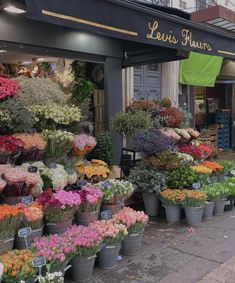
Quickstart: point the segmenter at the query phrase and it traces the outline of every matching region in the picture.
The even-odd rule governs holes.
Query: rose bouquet
[[[98,231],[93,228],[80,225],[81,226],[76,226],[74,225],[65,232],[63,233],[63,237],[68,238],[71,243],[72,243],[73,247],[73,256],[83,256],[85,257],[94,255],[99,251],[102,240],[102,238]]]
[[[99,189],[91,187],[85,186],[81,188],[82,189],[76,192],[77,193],[78,193],[81,199],[81,203],[79,207],[79,211],[84,212],[90,212],[99,211],[101,204],[103,196],[103,192]]]
[[[0,77],[0,100],[3,100],[5,98],[11,97],[15,95],[19,92],[20,88],[19,84],[16,81],[8,79],[9,78]]]
[[[104,220],[96,221],[90,224],[89,227],[94,229],[99,233],[102,238],[103,243],[106,245],[110,245],[115,244],[121,242],[121,240],[128,235],[127,227],[124,225],[116,222],[116,220],[110,219],[108,220]]]
[[[106,181],[98,183],[97,186],[99,188],[103,191],[104,195],[103,196],[103,202],[107,204],[117,204],[122,203],[132,195],[134,191],[134,188],[132,184],[128,181],[120,181],[112,179]]]
[[[90,152],[96,145],[96,139],[93,137],[89,135],[85,134],[79,134],[81,135],[76,135],[74,139],[73,148],[73,152],[77,155],[79,156],[84,155]]]
[[[107,164],[104,162],[100,160],[92,159],[91,161],[87,161],[83,162],[84,161],[79,161],[75,163],[75,166],[79,174],[94,182],[99,181],[99,179],[106,179],[110,173],[110,171]]]
[[[171,189],[167,189],[160,192],[159,197],[165,206],[166,205],[173,206],[177,206],[182,204],[185,198],[185,190]]]
[[[19,227],[23,216],[21,209],[19,207],[11,205],[0,205],[0,241],[3,241],[7,239],[12,238]]]
[[[20,160],[27,161],[38,161],[43,159],[44,151],[44,150],[46,146],[46,140],[45,142],[41,134],[37,133],[34,134],[18,134],[14,136],[21,140],[22,140],[24,144],[24,147],[22,153],[20,157]]]
[[[10,163],[14,161],[20,153],[24,145],[24,143],[19,139],[13,136],[9,136],[5,135],[6,136],[0,136],[0,163],[3,164]]]
[[[160,131],[158,130],[149,130],[151,131],[142,132],[135,135],[133,139],[133,145],[135,150],[139,152],[143,152],[149,155],[159,153],[163,151],[167,150],[173,147],[174,143],[173,139],[167,136]]]
[[[143,232],[144,229],[148,221],[149,217],[142,211],[136,211],[131,208],[127,207],[125,207],[113,215],[113,219],[123,224],[127,227],[128,231],[128,234],[135,234]]]
[[[43,205],[43,207],[44,217],[47,223],[57,223],[72,219],[73,215],[75,209],[79,207],[81,200],[80,195],[72,192],[67,192],[61,189],[55,193],[53,193],[51,189],[49,189],[41,194],[36,200],[38,202]]]
[[[11,283],[22,282],[22,280],[29,280],[36,279],[33,277],[35,277],[37,273],[37,269],[33,267],[32,262],[32,261],[35,256],[35,252],[31,250],[12,250],[14,251],[9,251],[5,254],[1,256],[0,257],[0,262],[4,263],[3,277],[2,278],[3,282]]]
[[[49,272],[59,271],[59,270],[62,266],[65,268],[67,264],[67,263],[71,258],[71,256],[74,252],[74,245],[72,242],[71,238],[66,237],[62,235],[60,235],[54,234],[56,235],[51,235],[47,237],[43,237],[34,239],[34,243],[33,243],[32,247],[35,251],[37,257],[45,257],[46,261],[47,261],[47,265],[46,265]]]

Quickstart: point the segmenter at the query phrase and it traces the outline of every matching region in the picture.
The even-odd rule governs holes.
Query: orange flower
[[[215,162],[206,161],[201,164],[202,165],[208,168],[213,170],[214,171],[221,170],[225,167],[221,165],[216,162]]]
[[[22,213],[21,208],[17,206],[11,205],[0,205],[0,221],[7,217],[13,216],[17,216]]]

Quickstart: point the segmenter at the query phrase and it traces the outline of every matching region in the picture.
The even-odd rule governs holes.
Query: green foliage
[[[153,122],[151,118],[150,114],[147,113],[143,111],[139,111],[134,113],[132,112],[119,112],[115,114],[115,115],[112,119],[111,123],[113,130],[114,130],[120,134],[125,136],[129,135],[133,135],[142,131],[144,131],[152,127],[153,126]]]
[[[207,195],[207,200],[211,201],[212,200],[216,200],[229,196],[231,192],[227,182],[228,181],[221,183],[215,183],[202,187],[201,191],[206,193]]]
[[[44,72],[47,73],[51,70],[51,66],[49,62],[43,62],[39,64],[40,69]]]
[[[0,103],[0,110],[4,112],[5,111],[6,111],[10,120],[10,122],[8,122],[6,126],[10,132],[16,133],[21,132],[27,132],[31,130],[34,126],[36,122],[36,119],[33,113],[32,113],[25,108],[21,102],[14,98],[11,98]]]
[[[185,128],[190,126],[190,119],[192,119],[192,115],[188,110],[187,106],[185,105],[181,106],[183,107],[179,107],[179,111],[181,112],[183,119],[182,126]]]
[[[168,176],[167,181],[167,186],[171,188],[191,188],[193,183],[197,181],[197,173],[193,171],[190,167],[188,167],[184,166],[186,167],[181,167],[171,171]]]
[[[140,166],[137,166],[132,169],[128,178],[128,180],[140,190],[140,191],[151,194],[152,193],[159,194],[162,189],[165,188],[165,174],[161,173],[152,167],[147,166],[143,165],[138,165]]]
[[[216,162],[224,167],[223,171],[222,169],[223,174],[228,175],[232,172],[231,171],[235,169],[235,163],[234,161],[220,160],[216,160]]]
[[[96,141],[97,139],[97,144],[93,151],[92,156],[95,159],[99,159],[107,163],[109,167],[110,166],[113,165],[114,151],[114,147],[113,145],[111,136],[109,132],[102,132],[98,134],[97,133]]]
[[[74,82],[72,89],[72,98],[73,102],[75,102],[79,104],[83,102],[86,99],[91,99],[92,95],[94,92],[95,87],[93,83],[91,81],[87,80],[83,80],[79,82]]]

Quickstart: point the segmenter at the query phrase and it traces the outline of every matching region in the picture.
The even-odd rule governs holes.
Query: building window
[[[179,3],[179,7],[183,9],[186,9],[187,8],[187,4],[186,1],[184,1],[180,0]]]

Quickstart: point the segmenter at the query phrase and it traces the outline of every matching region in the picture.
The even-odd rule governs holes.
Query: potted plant
[[[132,139],[135,134],[145,130],[150,129],[153,125],[153,121],[150,114],[143,111],[133,112],[130,111],[126,112],[120,112],[116,113],[114,117],[112,119],[112,129],[121,135],[125,137],[126,137],[126,146],[131,149],[133,147],[133,143]]]
[[[170,188],[174,188],[174,189],[178,188],[182,189],[183,188],[191,188],[193,183],[196,182],[197,182],[197,173],[194,171],[188,166],[184,166],[171,171],[168,175],[167,178],[167,186]]]
[[[129,177],[129,181],[131,182],[142,192],[145,208],[146,213],[150,216],[157,216],[159,207],[159,204],[158,195],[160,192],[165,186],[165,174],[161,173],[154,168],[149,166],[141,165],[133,168],[130,173]]]
[[[113,213],[117,212],[120,209],[124,206],[124,202],[133,194],[134,190],[133,184],[128,181],[118,180],[111,179],[97,184],[97,187],[101,189],[103,192],[103,202],[102,209],[105,210],[109,210]]]
[[[11,205],[0,205],[0,254],[3,254],[5,251],[10,250],[13,248],[14,236],[20,225],[22,218],[23,217],[22,212],[19,207]]]
[[[214,210],[214,214],[217,215],[222,215],[224,211],[226,198],[230,195],[230,189],[226,182],[224,184],[224,182],[222,183],[216,183],[212,184],[213,188],[216,192],[215,203]]]
[[[121,246],[121,242],[128,234],[128,232],[126,226],[122,224],[118,223],[114,220],[112,219],[108,219],[110,220],[102,220],[94,222],[90,224],[90,227],[98,231],[102,238],[103,247],[98,254],[98,260],[100,268],[109,270],[115,268],[117,264],[117,259]]]
[[[204,206],[203,217],[203,219],[211,219],[213,217],[213,213],[215,204],[215,199],[217,198],[218,194],[218,193],[214,184],[209,184],[211,185],[204,185],[201,190],[202,191],[207,195],[207,199]]]
[[[76,220],[77,224],[86,226],[90,223],[95,221],[98,220],[99,212],[103,196],[103,192],[99,189],[92,187],[85,186],[81,188],[82,189],[75,192],[80,195],[81,201],[78,211],[76,215]]]
[[[44,218],[46,222],[47,230],[49,234],[61,233],[65,231],[68,227],[72,226],[72,222],[75,209],[79,209],[78,208],[81,202],[80,195],[72,192],[71,191],[67,192],[62,189],[54,193],[50,189],[40,194],[36,201],[43,205]]]
[[[224,210],[226,211],[230,211],[232,210],[234,205],[235,189],[235,178],[233,177],[228,177],[225,182],[226,183],[230,190],[229,196],[226,198],[225,202],[225,206]]]
[[[138,254],[139,251],[141,247],[143,235],[144,230],[149,218],[148,217],[143,211],[136,211],[131,208],[127,207],[125,207],[113,215],[113,219],[123,224],[127,227],[128,232],[128,236],[122,240],[122,248],[121,250],[124,255],[132,256]]]
[[[46,272],[62,272],[62,273],[64,277],[65,269],[67,265],[71,259],[74,251],[74,245],[72,239],[69,238],[62,235],[55,234],[55,235],[44,236],[44,237],[34,239],[34,243],[32,245],[33,250],[35,250],[36,256],[37,257],[44,257],[46,260],[46,267],[43,271],[43,274],[46,274]]]
[[[175,222],[180,221],[181,213],[181,207],[180,207],[183,202],[185,197],[185,193],[184,190],[172,189],[167,189],[160,192],[159,197],[162,202],[165,209],[166,215],[166,219],[170,222]]]
[[[206,194],[204,192],[193,190],[185,190],[185,197],[183,203],[186,215],[186,218],[189,225],[197,225],[201,223],[203,211],[203,208],[207,198]]]
[[[69,238],[72,242],[73,247],[73,251],[71,263],[72,266],[70,272],[72,278],[71,279],[77,282],[83,282],[89,280],[92,276],[95,261],[97,252],[100,250],[100,246],[102,241],[102,238],[99,233],[95,230],[89,227],[85,227],[80,225],[81,226],[73,226],[66,231],[62,236]]]
[[[9,251],[5,254],[1,256],[0,257],[0,262],[4,263],[4,268],[3,272],[2,281],[4,283],[11,283],[22,282],[31,283],[35,282],[37,271],[37,269],[33,267],[32,262],[32,261],[35,256],[35,252],[31,250],[12,250],[14,251]]]
[[[31,227],[32,232],[28,237],[27,235],[27,240],[28,248],[26,245],[24,237],[19,237],[18,233],[17,232],[15,236],[15,240],[14,244],[16,249],[25,249],[30,248],[32,244],[35,237],[42,237],[43,231],[43,215],[42,206],[34,202],[30,205],[29,206],[21,204],[23,216],[22,222],[20,226],[20,228],[29,227]]]

